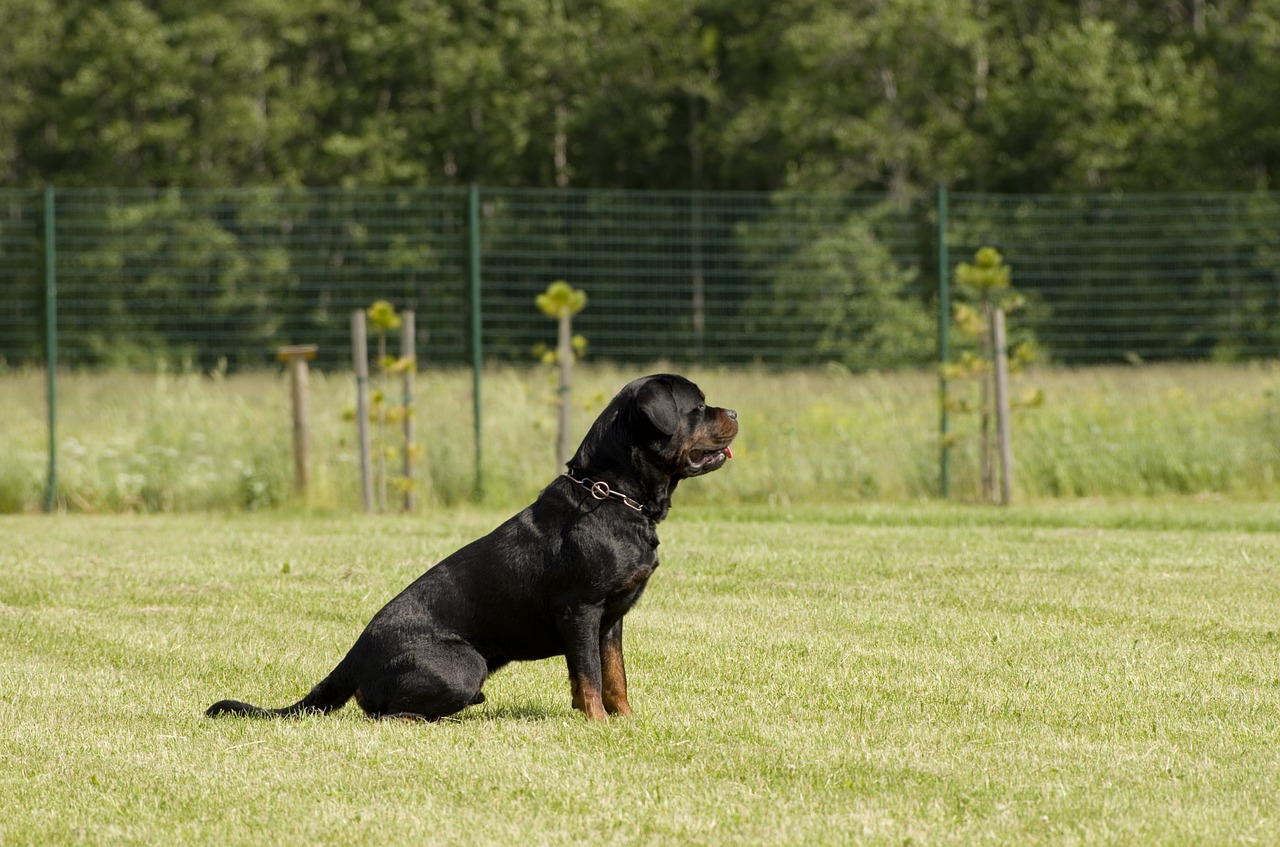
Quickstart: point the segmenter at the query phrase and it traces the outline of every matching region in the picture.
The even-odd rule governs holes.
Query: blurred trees
[[[1280,0],[843,0],[124,0],[0,0],[0,173],[8,186],[441,186],[476,182],[503,186],[853,190],[908,192],[944,179],[957,188],[991,192],[1276,188],[1280,164]]]

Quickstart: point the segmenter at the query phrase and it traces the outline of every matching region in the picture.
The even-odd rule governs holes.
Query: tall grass
[[[1207,493],[1258,499],[1280,494],[1280,368],[1275,363],[1243,366],[1209,365],[1035,371],[1018,379],[1045,392],[1043,407],[1019,410],[1014,421],[1015,483],[1019,497],[1146,496]],[[217,374],[64,373],[59,380],[59,506],[71,511],[124,512],[255,509],[294,504],[287,386],[283,373]],[[791,372],[692,370],[711,402],[738,409],[743,426],[729,470],[682,488],[682,501],[776,504],[858,499],[909,500],[938,494],[937,381],[927,372],[852,374],[834,369]],[[494,369],[483,381],[484,499],[495,505],[516,505],[534,495],[555,473],[555,385],[548,370]],[[414,414],[421,448],[419,498],[425,508],[467,501],[475,492],[470,375],[464,370],[420,373]],[[47,457],[43,374],[32,372],[0,374],[0,512],[34,510],[41,504]],[[321,509],[351,509],[360,506],[351,375],[312,373],[313,489],[307,505]],[[576,374],[574,425],[579,436],[614,392],[642,370],[595,367]],[[952,453],[953,492],[964,500],[975,492],[974,421],[959,416],[953,425],[961,437]]]

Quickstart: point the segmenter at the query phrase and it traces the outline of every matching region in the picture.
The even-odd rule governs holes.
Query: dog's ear
[[[650,380],[640,387],[634,401],[634,408],[659,431],[668,436],[675,434],[680,422],[680,415],[671,385],[667,380],[658,378]]]

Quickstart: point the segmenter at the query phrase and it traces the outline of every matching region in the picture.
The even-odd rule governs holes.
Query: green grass
[[[1210,494],[1245,500],[1280,497],[1280,367],[1274,363],[1035,371],[1018,377],[1016,391],[1037,387],[1047,396],[1043,407],[1019,411],[1014,420],[1015,488],[1019,499]],[[79,373],[60,376],[58,505],[67,511],[147,512],[251,510],[297,504],[293,499],[287,380],[280,373],[238,375]],[[927,373],[855,374],[834,370],[785,372],[698,370],[691,372],[713,402],[739,410],[742,422],[733,478],[713,476],[687,495],[695,503],[784,505],[838,500],[905,502],[938,494],[937,379]],[[554,474],[555,380],[547,370],[495,369],[484,380],[485,503],[510,508],[528,501]],[[475,490],[470,375],[462,370],[421,373],[415,412],[422,451],[419,497],[426,507],[467,503]],[[43,374],[33,372],[0,374],[0,512],[36,511],[42,502],[47,447]],[[312,378],[314,485],[309,507],[321,510],[359,509],[353,382],[348,374],[316,374]],[[610,397],[639,371],[593,366],[575,375],[573,427],[579,436]],[[972,417],[958,415],[952,475],[956,497],[973,500],[977,488]]]
[[[487,703],[437,725],[368,722],[353,706],[328,717],[271,722],[204,719],[202,708],[227,695],[272,705],[291,702],[329,670],[375,610],[425,567],[506,517],[497,510],[454,510],[426,519],[252,515],[0,517],[0,786],[0,844],[348,844],[1201,844],[1274,843],[1280,811],[1280,578],[1280,514],[1270,505],[1175,499],[1140,502],[1063,501],[1009,510],[937,505],[835,504],[799,507],[694,503],[683,488],[663,533],[663,565],[627,625],[634,718],[591,725],[571,711],[562,660],[512,666],[489,681]]]

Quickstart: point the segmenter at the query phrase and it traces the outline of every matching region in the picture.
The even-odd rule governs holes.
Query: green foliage
[[[896,361],[905,364],[923,364],[933,351],[932,319],[921,300],[909,294],[916,283],[915,270],[899,266],[866,222],[851,218],[843,227],[801,249],[781,271],[773,291],[779,302],[780,319],[799,323],[798,332],[815,336],[817,351],[856,368],[870,362]]]
[[[971,298],[972,303],[956,302],[953,308],[953,324],[956,329],[958,355],[942,365],[942,373],[948,382],[946,394],[940,398],[943,408],[949,412],[977,414],[980,481],[984,499],[996,499],[995,468],[998,453],[995,424],[1001,411],[997,406],[997,357],[1004,355],[1007,376],[1018,372],[1035,359],[1034,338],[1028,335],[1019,341],[1014,339],[1006,323],[1004,349],[997,349],[996,318],[1019,310],[1026,300],[1012,286],[1012,269],[1006,265],[999,251],[991,247],[982,247],[976,251],[973,264],[962,262],[957,265],[958,294]],[[1039,407],[1045,400],[1045,393],[1037,388],[1030,388],[1007,400],[1008,410]],[[954,429],[945,436],[945,446],[953,447],[969,437],[963,429]],[[958,384],[958,380],[972,383],[972,389]]]
[[[378,300],[368,307],[366,312],[370,325],[378,335],[383,337],[383,346],[385,347],[385,334],[399,328],[401,324],[401,319],[392,304],[385,300]]]
[[[1004,264],[1002,255],[993,247],[983,247],[976,251],[974,265],[963,262],[957,264],[956,277],[959,284],[971,294],[982,300],[991,300],[995,292],[1010,289],[1012,270]]]
[[[1043,190],[1071,191],[1099,189],[1163,190],[1215,184],[1185,170],[1193,160],[1208,168],[1216,155],[1203,141],[1215,131],[1213,91],[1226,82],[1196,48],[1196,39],[1184,37],[1146,45],[1136,43],[1117,21],[1085,16],[1079,21],[1065,20],[1028,35],[1023,45],[1024,90],[1006,84],[992,90],[989,116],[995,144],[1002,149],[1001,169],[987,168],[993,188],[1013,188],[1035,179]]]
[[[553,352],[543,351],[540,357],[543,363],[559,363],[556,393],[558,406],[557,415],[556,464],[561,467],[569,460],[574,446],[571,442],[570,427],[572,367],[585,351],[587,342],[583,336],[572,334],[572,318],[587,306],[587,296],[584,291],[573,289],[566,281],[558,280],[551,283],[543,294],[536,296],[536,305],[543,315],[557,319],[557,346]]]
[[[559,360],[559,349],[548,346],[546,343],[540,342],[532,347],[533,356],[542,364],[547,365],[557,364]],[[588,339],[581,334],[574,334],[571,339],[570,346],[574,363],[578,362],[585,356],[589,343]]]
[[[546,317],[559,318],[565,315],[572,316],[577,314],[585,308],[588,299],[585,291],[575,289],[563,280],[558,280],[549,284],[548,288],[535,298],[537,307]]]
[[[1216,3],[1104,4],[893,0],[869,5],[813,0],[698,0],[677,4],[652,0],[498,0],[479,6],[437,0],[350,4],[326,0],[146,3],[135,0],[1,0],[0,171],[9,185],[205,186],[265,185],[404,186],[484,184],[546,186],[911,191],[944,180],[958,187],[996,191],[1212,189],[1275,186],[1280,163],[1275,154],[1280,11],[1271,0],[1228,8]]]
[[[1004,263],[1003,257],[996,248],[984,247],[976,251],[973,264],[959,262],[954,273],[959,286],[958,294],[967,296],[971,302],[958,299],[953,305],[953,325],[958,332],[955,348],[959,355],[942,367],[948,378],[960,378],[988,373],[993,365],[989,360],[993,353],[988,348],[992,308],[999,308],[1007,314],[1018,311],[1025,305],[1026,299],[1012,287],[1012,268]],[[1011,372],[1016,372],[1037,360],[1037,344],[1033,333],[1011,329],[1006,352]]]
[[[547,317],[556,319],[571,318],[579,313],[586,307],[588,300],[586,292],[580,289],[575,289],[565,281],[559,279],[549,284],[548,288],[534,299],[540,313]],[[553,348],[542,342],[533,346],[533,355],[543,364],[551,365],[559,363],[561,354],[560,343]],[[585,336],[571,331],[568,341],[571,364],[580,361],[585,355],[589,342]]]
[[[739,239],[748,265],[759,277],[742,309],[746,331],[784,340],[791,351],[808,346],[823,358],[856,369],[926,364],[935,354],[934,319],[920,294],[919,267],[903,259],[902,246],[911,225],[899,204],[858,197],[811,197],[808,202],[776,197],[770,215],[740,230]]]
[[[402,319],[389,301],[377,300],[366,309],[366,315],[377,340],[376,375],[369,396],[369,418],[374,425],[370,441],[377,505],[380,512],[388,509],[388,487],[401,494],[417,490],[417,482],[408,476],[388,470],[395,462],[403,463],[406,457],[416,461],[421,455],[421,447],[407,439],[403,425],[413,411],[406,403],[392,402],[389,384],[394,377],[416,369],[416,357],[411,355],[398,358],[388,353],[388,334],[402,327]],[[389,433],[388,428],[393,428],[395,435]]]

